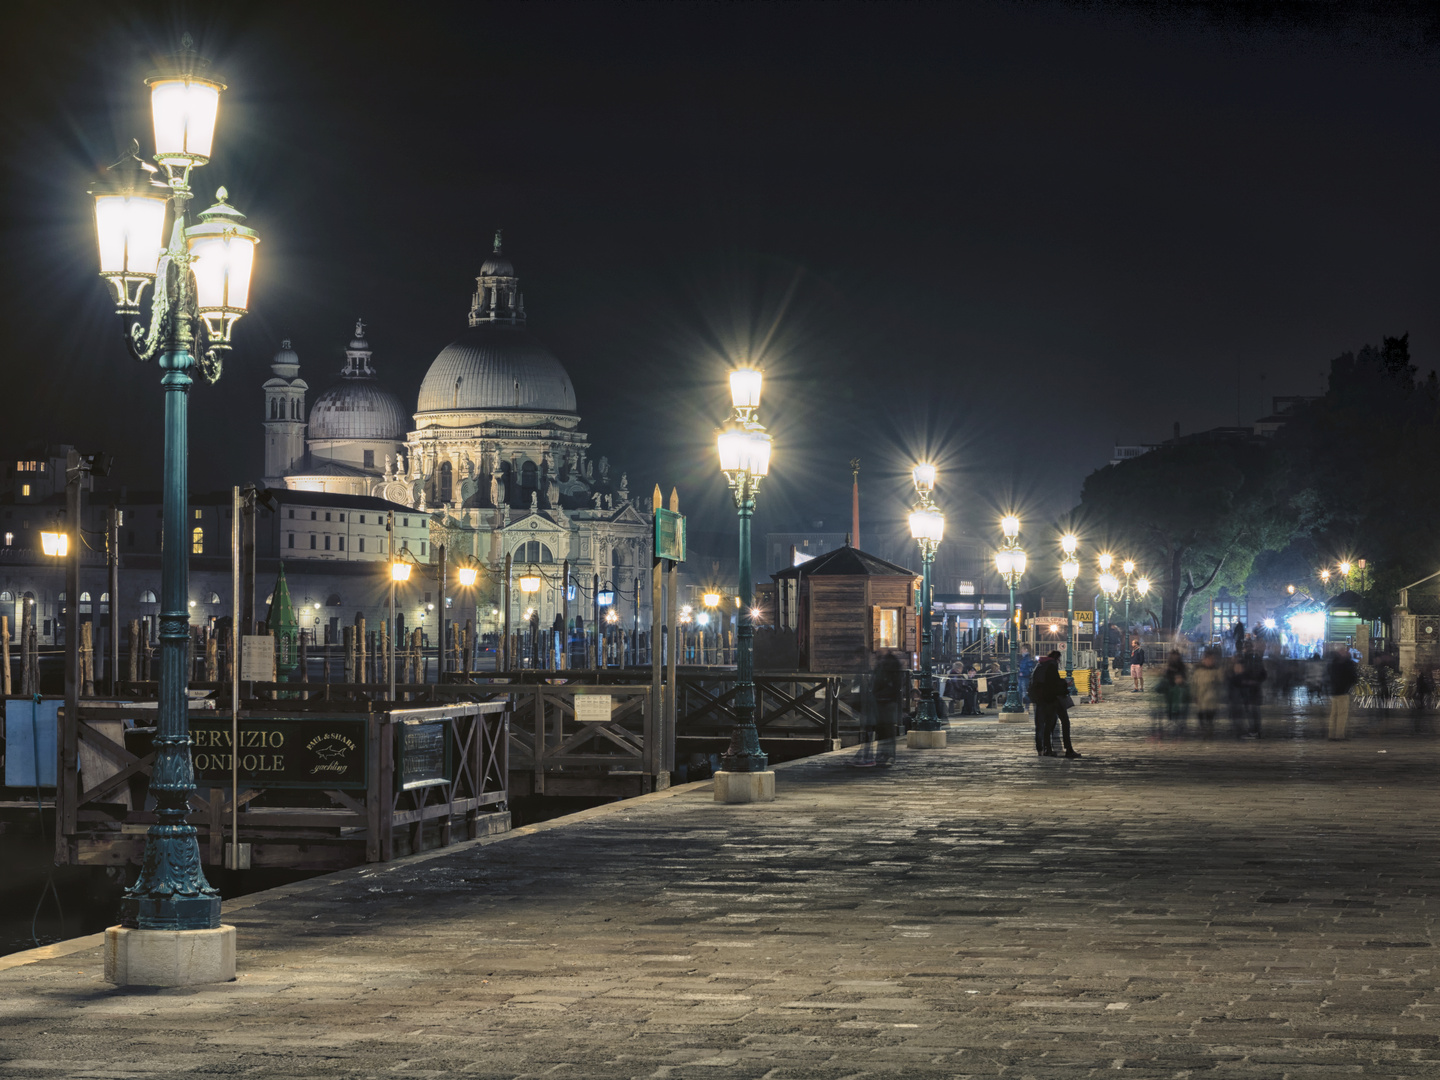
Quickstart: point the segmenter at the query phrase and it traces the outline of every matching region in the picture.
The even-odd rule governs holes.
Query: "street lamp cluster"
[[[923,463],[915,466],[911,477],[920,503],[908,516],[911,535],[919,544],[922,562],[920,660],[921,664],[920,697],[915,723],[907,736],[907,744],[912,747],[942,747],[946,745],[945,725],[939,720],[935,705],[932,646],[932,564],[944,534],[945,518],[932,501],[937,469],[931,464]]]
[[[246,312],[257,237],[220,187],[214,204],[192,224],[188,218],[192,171],[210,160],[223,82],[214,77],[186,34],[180,52],[166,69],[145,79],[150,91],[155,146],[154,165],[141,159],[137,141],[93,188],[100,275],[112,288],[128,351],[139,360],[158,360],[165,402],[159,698],[151,786],[157,821],[149,830],[139,878],[122,899],[122,926],[142,930],[218,930],[221,898],[205,879],[194,828],[187,821],[194,776],[190,758],[186,650],[188,642],[188,547],[185,536],[188,481],[188,394],[195,369],[212,383],[220,377],[222,352],[230,348],[234,323]],[[149,328],[139,323],[143,290],[153,284]],[[173,216],[170,237],[165,241],[166,214]]]

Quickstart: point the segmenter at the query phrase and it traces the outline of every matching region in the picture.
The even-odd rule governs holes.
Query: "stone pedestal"
[[[943,729],[937,730],[930,730],[910,729],[907,733],[906,744],[908,748],[945,748],[947,744],[947,731]]]
[[[104,978],[118,986],[169,987],[227,982],[236,979],[236,929],[229,924],[215,929],[189,930],[145,930],[114,926],[105,930]]]
[[[1018,712],[1000,712],[997,717],[998,722],[1003,723],[1027,723],[1031,722],[1031,717],[1028,712],[1022,710]]]
[[[731,772],[721,770],[714,772],[714,801],[726,803],[748,803],[773,801],[775,796],[775,775],[774,771],[752,772]]]

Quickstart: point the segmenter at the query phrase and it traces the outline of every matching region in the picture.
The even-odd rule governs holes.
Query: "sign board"
[[[239,721],[239,783],[250,787],[315,789],[365,789],[367,785],[367,719],[353,717],[243,718]],[[190,722],[193,747],[192,758],[197,786],[229,786],[231,779],[231,719],[197,719],[192,715]]]
[[[397,746],[396,765],[398,787],[403,790],[447,784],[451,782],[450,771],[452,723],[447,718],[405,720],[397,725]]]
[[[1082,623],[1094,621],[1094,615],[1093,611],[1089,611],[1075,610],[1074,615],[1075,620]]]
[[[583,723],[609,723],[612,716],[612,696],[607,694],[578,694],[573,698],[576,721]]]
[[[241,666],[241,682],[276,682],[275,640],[271,635],[242,635]]]
[[[681,562],[685,561],[686,543],[685,517],[679,513],[663,509],[656,509],[654,513],[654,558]]]

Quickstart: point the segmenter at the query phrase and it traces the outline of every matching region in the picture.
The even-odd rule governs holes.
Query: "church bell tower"
[[[305,455],[306,418],[305,397],[308,386],[299,376],[299,359],[287,338],[271,362],[273,377],[264,384],[265,406],[264,427],[266,432],[264,484],[268,487],[284,487],[284,475],[301,464]]]

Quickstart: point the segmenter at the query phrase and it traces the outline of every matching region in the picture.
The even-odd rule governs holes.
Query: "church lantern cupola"
[[[469,317],[469,325],[473,327],[488,323],[500,323],[521,324],[525,323],[524,298],[519,288],[513,264],[502,253],[502,231],[496,230],[492,254],[481,267]]]

